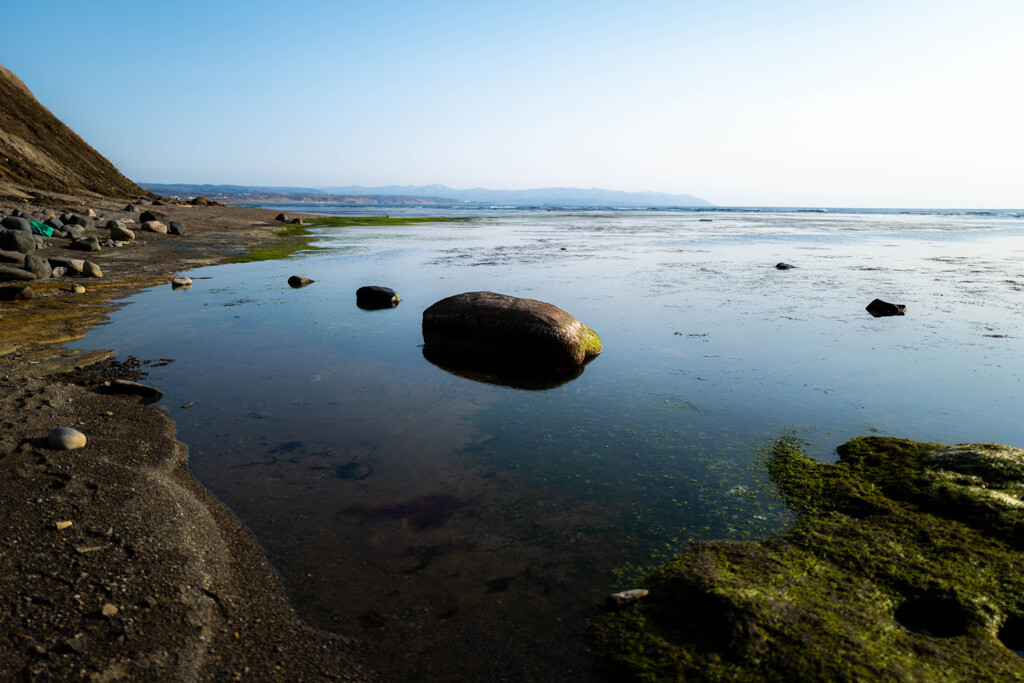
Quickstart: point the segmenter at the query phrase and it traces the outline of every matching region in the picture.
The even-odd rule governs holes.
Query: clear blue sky
[[[1024,1],[994,0],[783,0],[468,2],[144,2],[3,0],[0,62],[24,80],[40,101],[136,181],[282,185],[425,184],[506,189],[563,186],[690,193],[721,205],[1024,207]]]

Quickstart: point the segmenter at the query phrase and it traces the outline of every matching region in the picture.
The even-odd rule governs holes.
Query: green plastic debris
[[[31,222],[31,230],[34,232],[47,237],[51,237],[53,234],[53,227],[48,226],[41,222]]]

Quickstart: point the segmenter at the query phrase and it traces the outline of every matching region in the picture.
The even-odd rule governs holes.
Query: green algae
[[[840,462],[829,466],[809,459],[792,436],[774,443],[764,462],[786,503],[800,516],[793,530],[757,543],[699,543],[657,571],[646,583],[651,595],[629,611],[603,614],[591,621],[590,634],[595,651],[611,671],[625,680],[749,681],[760,680],[1024,680],[1024,660],[1009,648],[1021,648],[1020,627],[1024,613],[1024,511],[985,492],[1013,487],[1004,477],[961,479],[947,476],[948,454],[940,445],[879,437],[857,438],[839,447]],[[1001,451],[989,472],[1013,472],[1024,452]],[[983,460],[998,447],[983,445],[968,449]]]
[[[231,263],[246,263],[281,259],[325,249],[312,243],[319,235],[311,229],[323,227],[380,226],[390,226],[434,222],[462,222],[472,220],[472,217],[402,217],[398,218],[384,217],[319,217],[303,224],[290,224],[274,233],[273,238],[262,246],[255,247],[233,258]]]

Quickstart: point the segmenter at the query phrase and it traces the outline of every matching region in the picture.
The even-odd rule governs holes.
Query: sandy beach
[[[144,380],[145,359],[111,359],[114,349],[72,353],[59,346],[80,337],[129,294],[147,286],[170,286],[170,278],[193,267],[223,262],[250,246],[266,242],[281,225],[273,212],[256,209],[170,204],[152,208],[187,226],[187,237],[141,232],[130,246],[87,254],[103,271],[103,278],[58,278],[32,282],[35,299],[0,304],[0,511],[5,529],[0,556],[4,639],[0,643],[0,678],[42,680],[370,680],[360,661],[359,643],[302,625],[285,597],[279,580],[245,527],[188,473],[186,446],[175,439],[175,425],[159,407],[143,405],[138,395],[106,393],[104,383],[116,378]],[[46,204],[7,202],[3,209],[97,212],[97,224],[133,217],[124,211],[127,201],[67,198]],[[87,445],[77,450],[55,450],[48,445],[47,434],[61,425],[85,433]],[[50,239],[40,256],[82,258],[62,239]],[[71,292],[74,284],[86,285],[84,295]],[[87,231],[103,236],[105,228]]]

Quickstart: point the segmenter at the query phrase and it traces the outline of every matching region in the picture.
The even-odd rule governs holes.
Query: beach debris
[[[380,286],[365,286],[359,288],[356,293],[356,303],[359,308],[370,310],[393,308],[397,306],[401,300],[399,294],[392,289]]]
[[[191,278],[183,276],[179,276],[171,279],[171,284],[173,289],[186,289],[191,288],[193,283]]]
[[[610,609],[620,609],[638,601],[649,594],[648,589],[632,589],[611,594],[606,597],[606,606]]]
[[[69,528],[73,525],[73,521],[59,521],[55,523],[55,528],[59,531]]]
[[[426,350],[436,354],[480,358],[496,364],[569,369],[581,365],[601,353],[602,345],[596,333],[567,312],[549,303],[485,291],[460,294],[438,301],[423,312],[422,329]]]
[[[163,395],[162,391],[156,388],[136,382],[120,379],[115,379],[103,383],[109,393],[127,394],[136,395],[142,398],[142,404],[148,404],[155,403],[161,399]]]
[[[302,276],[294,275],[288,278],[288,282],[289,286],[293,288],[302,288],[316,281]]]
[[[906,310],[906,306],[901,304],[894,304],[883,301],[879,299],[875,299],[865,308],[873,317],[896,316],[905,315]]]
[[[72,450],[81,448],[85,446],[87,441],[85,435],[77,430],[69,427],[58,427],[50,432],[47,441],[51,448],[58,450]]]
[[[776,264],[775,268],[779,270],[787,270],[792,269],[796,266],[784,262],[780,262]]]

